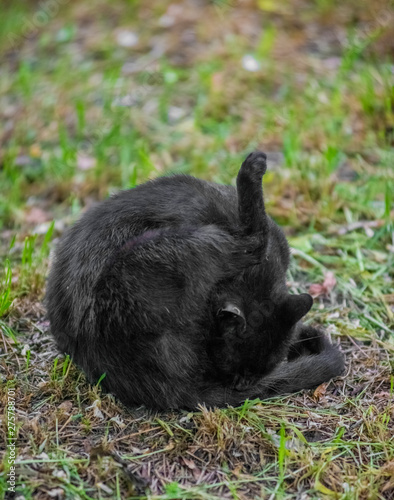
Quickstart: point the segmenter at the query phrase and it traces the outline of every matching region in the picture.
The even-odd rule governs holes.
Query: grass
[[[394,499],[394,338],[393,107],[392,64],[392,3],[348,0],[339,7],[330,0],[275,3],[267,0],[252,2],[222,1],[173,5],[166,1],[140,2],[14,2],[6,2],[0,22],[0,53],[3,61],[0,85],[0,256],[0,407],[5,409],[10,386],[16,393],[17,460],[16,488],[20,498],[213,499],[285,498]],[[178,171],[223,183],[233,183],[244,154],[259,147],[268,153],[269,169],[264,179],[268,211],[285,230],[294,252],[288,279],[291,292],[307,291],[313,285],[323,285],[329,271],[335,275],[336,285],[320,292],[306,321],[321,325],[344,350],[347,360],[347,375],[313,391],[267,401],[247,401],[238,409],[154,414],[143,409],[127,410],[98,386],[90,386],[69,358],[56,353],[42,303],[51,250],[62,232],[92,202],[160,175]],[[0,492],[6,496],[9,454],[0,447]],[[7,438],[6,409],[0,416],[0,438]],[[243,68],[245,55],[255,61],[255,72]],[[135,46],[125,46],[131,31],[139,37]],[[175,27],[165,27],[174,17]]]

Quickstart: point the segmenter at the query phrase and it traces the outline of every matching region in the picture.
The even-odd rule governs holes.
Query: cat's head
[[[282,296],[270,297],[261,297],[260,300],[253,299],[250,293],[243,294],[234,292],[226,297],[222,296],[220,307],[216,311],[215,331],[211,350],[216,368],[226,378],[231,379],[235,376],[250,377],[258,377],[267,373],[285,357],[297,323],[305,316],[312,306],[313,300],[309,294],[292,295],[285,292]]]

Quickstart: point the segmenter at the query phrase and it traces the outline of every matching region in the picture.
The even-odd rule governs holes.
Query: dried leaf
[[[320,385],[315,389],[313,396],[316,401],[320,401],[321,398],[325,396],[328,383],[324,383]]]
[[[192,470],[196,468],[196,465],[194,461],[190,459],[183,458],[183,461],[188,468]]]
[[[96,486],[100,489],[106,493],[110,495],[113,494],[113,490],[109,487],[103,483],[102,482],[98,482],[97,484],[96,482]]]
[[[32,207],[25,217],[25,222],[26,222],[30,224],[41,224],[51,219],[51,216],[45,211],[40,208],[36,207]]]
[[[242,57],[242,65],[244,69],[251,72],[255,72],[259,70],[261,67],[260,62],[252,55],[248,54]]]
[[[42,156],[42,152],[39,144],[33,144],[30,148],[30,156],[34,158],[39,158]]]
[[[124,30],[119,30],[117,34],[116,35],[116,40],[118,44],[119,45],[125,47],[133,47],[138,44],[138,36],[135,32],[128,30],[122,29]]]
[[[86,410],[93,409],[93,413],[94,417],[99,418],[97,419],[103,420],[104,418],[104,416],[99,407],[101,404],[100,400],[96,399],[92,405],[87,407]]]
[[[309,293],[315,298],[319,296],[329,295],[335,286],[336,284],[336,279],[334,275],[331,271],[325,272],[323,284],[312,284],[309,289]]]
[[[73,405],[72,401],[66,400],[68,401],[65,401],[58,406],[58,408],[62,410],[66,413],[70,413],[71,409],[72,409]]]
[[[78,154],[77,159],[77,168],[84,171],[89,170],[95,167],[96,165],[96,159],[93,157],[88,156],[83,154]]]
[[[64,496],[64,490],[61,488],[56,488],[51,490],[50,489],[47,493],[50,497],[54,498],[58,498]]]

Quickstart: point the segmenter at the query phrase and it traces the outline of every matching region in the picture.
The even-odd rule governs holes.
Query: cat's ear
[[[281,312],[284,321],[288,324],[294,325],[296,323],[304,316],[308,313],[311,308],[313,304],[313,299],[309,294],[305,293],[298,295],[288,295],[286,299],[282,305]]]
[[[217,312],[217,317],[218,321],[219,331],[222,335],[241,336],[246,329],[246,320],[243,312],[240,307],[230,302],[226,302]]]

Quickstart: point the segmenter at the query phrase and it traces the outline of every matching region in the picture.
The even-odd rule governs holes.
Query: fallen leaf
[[[327,384],[328,383],[323,383],[316,388],[313,394],[314,399],[317,401],[318,401],[326,394]]]
[[[21,354],[22,356],[26,357],[28,351],[30,351],[30,346],[27,344],[25,344],[22,349]]]
[[[138,35],[132,31],[128,30],[119,30],[117,34],[116,35],[116,40],[118,44],[119,45],[125,47],[133,47],[138,44]]]
[[[83,154],[78,154],[77,159],[77,168],[84,171],[89,170],[95,167],[96,165],[96,159],[93,157],[88,156]]]
[[[51,219],[51,216],[45,211],[40,208],[36,207],[32,207],[28,213],[26,214],[25,219],[26,222],[32,224],[41,224]]]
[[[61,488],[57,488],[50,490],[47,492],[50,497],[56,498],[64,496],[64,490]]]
[[[117,415],[113,417],[109,420],[115,422],[120,428],[124,428],[125,426],[125,424],[120,416],[121,415]]]
[[[93,409],[93,413],[94,417],[99,418],[97,419],[103,420],[104,418],[104,416],[99,407],[101,404],[100,399],[99,401],[98,399],[94,401],[93,404],[87,407],[86,410]]]
[[[55,469],[52,473],[53,476],[57,478],[63,479],[63,480],[67,478],[67,475],[65,471],[63,470]]]
[[[331,271],[325,272],[323,284],[312,284],[309,289],[309,292],[312,297],[316,298],[316,297],[330,294],[336,284],[336,279],[334,275]]]
[[[193,470],[194,469],[196,468],[196,465],[194,461],[190,459],[183,458],[183,461],[188,468]]]
[[[42,156],[42,152],[39,144],[32,144],[30,148],[30,156],[34,158],[39,158]]]
[[[21,156],[17,156],[14,161],[14,165],[17,166],[23,167],[29,165],[31,162],[31,157],[27,155],[19,155]]]
[[[66,400],[68,401],[65,401],[58,406],[58,409],[60,409],[64,411],[64,412],[68,414],[71,410],[73,406],[73,405],[72,401]]]
[[[242,57],[242,65],[244,69],[251,72],[255,72],[259,70],[261,66],[259,61],[257,61],[253,55],[248,54]]]
[[[114,494],[113,493],[113,490],[109,487],[103,483],[102,482],[98,482],[97,484],[96,482],[96,486],[106,493],[110,495]]]

